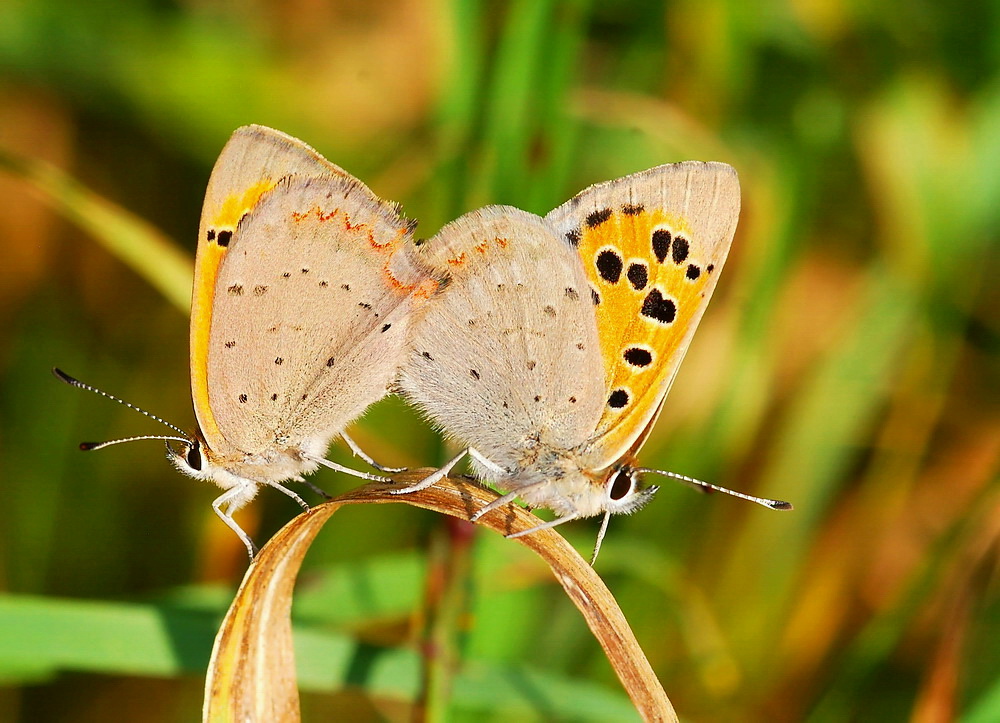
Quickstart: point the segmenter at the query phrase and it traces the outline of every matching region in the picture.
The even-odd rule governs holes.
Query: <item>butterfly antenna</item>
[[[694,488],[706,493],[719,492],[755,503],[770,509],[781,510],[790,510],[794,509],[791,502],[754,496],[712,484],[690,477],[676,473],[665,471],[638,467],[635,471],[641,474],[656,474],[677,480]]]
[[[134,405],[104,391],[75,379],[58,368],[52,368],[53,373],[57,378],[71,386],[86,390],[102,396],[138,412],[152,419],[177,432],[182,436],[178,437],[172,436],[138,436],[103,442],[85,442],[80,444],[80,450],[90,451],[100,449],[115,444],[126,442],[151,439],[183,442],[188,444],[191,440],[183,430],[161,418]]]
[[[157,440],[176,441],[184,443],[190,443],[190,439],[181,437],[154,435],[144,435],[99,442],[84,442],[80,443],[79,448],[84,451],[92,451],[104,448],[113,445],[127,442],[143,440]]]

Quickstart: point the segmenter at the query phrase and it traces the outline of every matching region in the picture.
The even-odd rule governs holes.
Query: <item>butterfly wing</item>
[[[379,200],[370,190],[301,143],[269,129],[254,127],[237,131],[213,171],[201,224],[192,317],[192,384],[196,414],[206,442],[217,455],[252,454],[281,445],[291,446],[307,442],[324,450],[329,439],[384,393],[401,361],[411,303],[422,277],[395,257],[412,231],[393,205]]]
[[[600,299],[595,309],[603,359],[606,403],[589,448],[595,468],[602,469],[628,454],[637,452],[663,402],[713,292],[734,235],[740,208],[739,184],[734,168],[722,163],[688,162],[666,165],[589,188],[550,213],[546,219],[577,248],[590,284]]]
[[[510,468],[522,461],[515,453],[543,434],[548,445],[568,449],[588,439],[603,408],[603,372],[589,286],[576,252],[541,218],[511,207],[487,207],[461,217],[415,250],[420,263],[448,281],[428,305],[414,332],[414,341],[400,380],[403,389],[444,431],[474,447],[500,465]]]
[[[217,159],[210,178],[203,207],[203,222],[207,220],[217,226],[223,225],[222,215],[227,209],[231,211],[230,225],[235,225],[241,214],[236,201],[247,198],[246,207],[252,206],[253,195],[247,196],[247,191],[255,187],[270,187],[278,180],[288,175],[352,177],[347,172],[329,161],[305,143],[280,131],[259,125],[248,125],[235,130]]]

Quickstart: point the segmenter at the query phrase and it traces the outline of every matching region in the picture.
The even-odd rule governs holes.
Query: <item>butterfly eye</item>
[[[202,456],[200,450],[200,445],[196,440],[189,448],[185,457],[187,464],[192,470],[199,471],[202,469]]]
[[[628,496],[634,490],[634,478],[630,470],[623,468],[614,473],[608,483],[608,494],[610,499],[614,501],[620,501]]]

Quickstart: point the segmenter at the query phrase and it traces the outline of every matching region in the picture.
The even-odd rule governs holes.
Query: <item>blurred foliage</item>
[[[156,248],[172,271],[193,253],[200,203],[213,158],[237,125],[262,122],[300,137],[419,220],[425,237],[464,211],[496,201],[543,213],[591,183],[687,157],[728,161],[741,172],[745,209],[725,274],[642,461],[751,492],[792,500],[797,511],[783,515],[669,486],[638,516],[615,520],[598,564],[681,715],[692,720],[1000,720],[1000,601],[997,570],[1000,529],[1000,252],[1000,10],[995,3],[677,0],[461,2],[272,2],[7,0],[0,12],[0,162],[0,207],[0,586],[0,719],[189,721],[197,716],[212,630],[246,564],[241,544],[210,511],[213,490],[176,475],[151,442],[81,456],[76,443],[155,430],[150,420],[54,382],[53,364],[183,425],[190,424],[185,312],[141,271],[162,267],[128,242],[134,232],[176,240]],[[430,716],[458,720],[502,719],[509,690],[517,690],[539,719],[577,717],[558,701],[600,700],[613,711],[628,703],[583,621],[537,560],[489,532],[474,535],[425,512],[394,505],[347,511],[319,537],[306,564],[298,614],[305,718],[406,719],[422,682]],[[437,438],[399,400],[385,400],[359,421],[354,438],[380,460],[417,466],[445,458]],[[264,494],[240,519],[260,542],[298,511],[284,496]],[[419,673],[420,640],[451,646],[458,664]],[[577,523],[565,530],[578,549],[589,550],[597,524]],[[352,483],[324,472],[315,481],[336,492]]]

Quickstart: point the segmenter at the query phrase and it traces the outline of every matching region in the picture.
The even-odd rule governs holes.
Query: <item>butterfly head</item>
[[[554,520],[507,536],[519,537],[576,519],[601,515],[603,518],[591,562],[595,561],[608,527],[610,517],[615,514],[631,514],[649,502],[658,490],[657,486],[643,486],[641,479],[644,470],[628,464],[620,463],[598,472],[579,469],[573,474],[568,474],[557,481],[539,481],[519,489],[519,496],[530,506],[544,506],[553,509],[558,517]]]
[[[638,510],[650,501],[658,490],[658,486],[643,486],[639,470],[628,465],[616,465],[606,471],[601,481],[602,485],[601,491],[603,497],[601,511],[613,514],[630,514]]]
[[[608,469],[603,480],[604,505],[603,510],[604,514],[590,563],[595,565],[612,514],[631,514],[650,501],[658,490],[658,486],[644,487],[641,482],[642,470],[627,464],[617,464]]]
[[[626,463],[619,463],[602,470],[582,469],[578,460],[570,456],[554,460],[552,464],[538,464],[532,468],[522,470],[516,485],[501,485],[519,491],[519,496],[531,507],[544,507],[554,510],[559,517],[583,518],[606,514],[631,514],[649,502],[658,490],[657,486],[643,486],[641,470]]]
[[[236,450],[220,452],[206,441],[206,436],[200,429],[185,439],[173,438],[166,443],[168,460],[182,473],[199,480],[212,482],[223,489],[238,487],[254,488],[290,479],[299,479],[302,475],[314,472],[319,466],[317,460],[324,456],[330,441],[325,434],[292,443],[285,437],[277,437],[272,447],[252,453]]]
[[[186,440],[180,443],[175,447],[170,440],[166,442],[167,457],[180,472],[197,479],[211,479],[214,471],[206,445],[200,431],[192,435]]]
[[[166,441],[167,458],[180,472],[196,479],[215,483],[224,489],[243,484],[247,481],[245,475],[235,474],[228,468],[233,466],[224,463],[207,444],[200,429],[175,447],[170,441]]]

